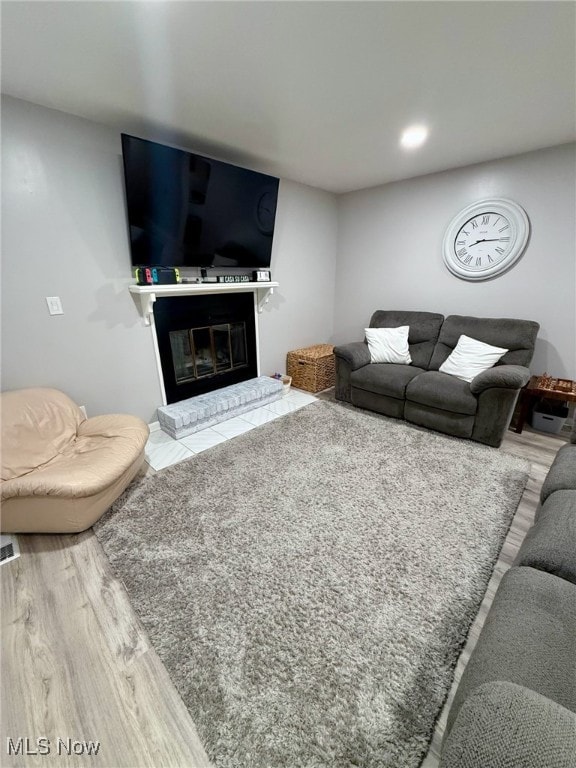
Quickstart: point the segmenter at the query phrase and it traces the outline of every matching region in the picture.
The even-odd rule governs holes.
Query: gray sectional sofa
[[[576,768],[576,425],[569,442],[559,450],[541,490],[541,503],[536,513],[534,525],[527,534],[512,568],[504,575],[476,646],[466,667],[449,714],[440,763],[441,768]]]
[[[367,341],[336,346],[334,350],[336,361],[336,398],[396,418],[403,418],[413,423],[458,437],[467,438],[493,446],[499,446],[509,425],[520,389],[530,380],[528,366],[532,358],[539,325],[530,320],[482,318],[454,315],[445,318],[439,313],[379,310],[374,313],[370,322],[370,328],[393,328],[409,325],[408,342],[412,364],[372,363]],[[470,383],[438,370],[454,349],[462,334],[494,346],[505,347],[508,351],[494,367],[480,374]]]

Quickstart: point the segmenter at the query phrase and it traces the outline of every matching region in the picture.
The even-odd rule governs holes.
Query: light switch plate
[[[63,314],[63,310],[61,302],[60,297],[55,296],[53,297],[46,297],[46,300],[48,307],[50,315],[59,315]]]

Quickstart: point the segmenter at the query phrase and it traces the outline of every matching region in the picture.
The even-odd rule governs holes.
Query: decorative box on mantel
[[[334,345],[321,344],[290,351],[287,355],[287,374],[292,377],[292,387],[316,393],[331,387],[335,385],[335,357],[333,353]]]

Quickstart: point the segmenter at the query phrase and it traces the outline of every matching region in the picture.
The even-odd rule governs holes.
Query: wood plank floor
[[[89,531],[79,535],[20,535],[21,557],[0,567],[2,617],[0,766],[24,768],[54,764],[73,767],[89,764],[101,768],[202,768],[210,765],[191,719],[131,607],[123,586],[114,576],[96,537]],[[540,486],[563,438],[527,431],[520,435],[509,432],[501,449],[532,461],[532,472],[481,608],[456,671],[455,686],[474,645],[500,579],[513,560],[526,531],[532,523]],[[454,686],[437,727],[424,768],[436,766],[448,707],[454,691]],[[81,754],[83,741],[101,742],[97,755]],[[8,738],[15,747],[21,737],[20,754],[8,755]],[[32,754],[49,748],[49,754]],[[50,741],[38,744],[40,736]]]

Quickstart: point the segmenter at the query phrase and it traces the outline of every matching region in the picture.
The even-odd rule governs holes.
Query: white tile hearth
[[[279,414],[273,412],[267,407],[259,407],[242,415],[242,418],[255,426],[259,426],[280,417]]]
[[[207,428],[188,436],[180,439],[176,442],[181,443],[194,453],[199,453],[229,439],[212,428]]]
[[[240,435],[256,427],[242,417],[235,417],[219,423],[211,428],[226,438],[232,438]]]
[[[316,397],[308,393],[292,389],[289,394],[282,399],[253,410],[181,439],[176,440],[161,430],[157,430],[151,433],[146,447],[146,461],[155,470],[160,470],[207,450],[220,443],[249,431],[316,401]]]
[[[299,404],[290,398],[286,398],[272,403],[267,406],[271,412],[276,413],[278,416],[282,416],[297,410],[303,406]]]
[[[288,396],[285,399],[298,404],[301,406],[307,405],[316,401],[317,398],[313,395],[309,393],[299,390],[292,390]]]
[[[179,441],[173,439],[162,430],[151,432],[145,450],[146,460],[151,467],[156,470],[160,470],[180,461],[191,457],[195,454]]]

